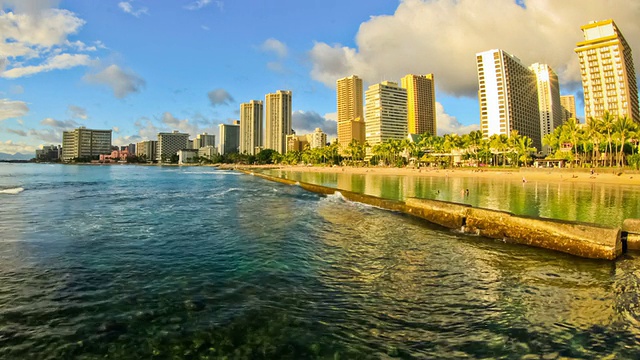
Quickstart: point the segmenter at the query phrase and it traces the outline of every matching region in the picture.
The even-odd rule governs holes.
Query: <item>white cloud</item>
[[[86,120],[88,117],[86,109],[82,107],[74,105],[68,105],[67,112],[72,118]]]
[[[337,112],[332,112],[334,113],[326,113],[324,116],[325,119],[337,122]]]
[[[158,132],[161,130],[156,126],[153,123],[149,118],[144,117],[138,120],[134,123],[134,127],[137,129],[139,137],[143,140],[156,140]]]
[[[211,0],[196,0],[196,1],[184,7],[187,9],[190,10],[197,10],[202,8],[210,4],[211,2]]]
[[[209,31],[210,29],[209,27],[205,25],[201,25],[201,28],[206,31]]]
[[[317,42],[309,53],[313,66],[311,73],[313,78],[331,87],[335,86],[336,79],[356,73],[372,84],[383,79],[397,79],[408,73],[435,73],[438,88],[449,94],[472,97],[476,95],[477,85],[475,54],[489,49],[500,48],[520,58],[526,64],[541,62],[550,64],[558,74],[563,85],[580,81],[577,57],[573,51],[577,42],[584,40],[579,27],[591,20],[613,18],[633,49],[640,49],[640,1],[620,3],[596,0],[527,1],[525,9],[512,0],[493,0],[490,7],[484,2],[473,0],[403,0],[393,15],[373,17],[360,25],[359,30],[355,37],[356,48]],[[640,68],[640,57],[635,57],[636,68]]]
[[[118,127],[113,127],[112,130],[114,133],[120,133],[120,128]]]
[[[132,15],[136,17],[139,17],[144,14],[144,15],[148,15],[148,8],[144,7],[141,7],[137,9],[134,9],[133,5],[130,3],[133,1],[123,1],[118,3],[118,7],[124,12]]]
[[[66,130],[67,129],[72,129],[80,126],[80,124],[79,124],[73,120],[66,120],[62,121],[60,120],[56,120],[52,118],[44,118],[40,123],[41,125],[48,126],[53,128]]]
[[[4,129],[9,133],[15,134],[19,136],[25,137],[27,136],[27,132],[23,130],[19,130],[7,128],[8,129]]]
[[[14,143],[11,139],[4,142],[0,142],[0,152],[12,154],[19,153],[34,153],[37,147],[23,143]]]
[[[276,54],[280,58],[285,58],[288,54],[288,49],[286,45],[282,42],[274,38],[268,38],[265,42],[261,44],[260,49],[265,52],[272,53]]]
[[[324,117],[313,111],[305,111],[297,110],[292,113],[292,126],[296,133],[297,134],[301,135],[313,132],[316,128],[320,128],[329,136],[337,136],[337,123]]]
[[[0,121],[13,118],[17,118],[21,117],[25,115],[29,112],[29,108],[25,102],[19,101],[14,101],[7,99],[0,99]]]
[[[83,79],[88,82],[94,84],[100,84],[109,86],[113,91],[115,96],[121,99],[132,93],[140,92],[146,84],[145,80],[135,73],[131,71],[122,69],[116,65],[111,65],[97,73],[85,75]]]
[[[208,97],[212,106],[224,105],[228,105],[234,102],[234,99],[225,89],[219,88],[208,92]]]
[[[39,139],[47,143],[53,144],[58,143],[58,144],[62,142],[62,130],[58,129],[51,128],[42,129],[38,130],[32,129],[29,130],[29,136]]]
[[[20,67],[15,67],[11,69],[7,70],[2,73],[2,77],[7,78],[17,78],[54,70],[67,69],[79,66],[88,66],[93,62],[89,56],[82,54],[59,54],[61,55],[56,55],[48,59],[42,65],[36,65]]]
[[[454,134],[463,135],[480,129],[479,124],[465,125],[459,122],[455,116],[452,116],[446,113],[443,106],[438,102],[436,102],[436,119],[437,135]]]
[[[3,43],[13,42],[31,47],[40,47],[49,48],[56,45],[65,43],[68,36],[75,33],[83,26],[85,22],[70,11],[62,9],[44,9],[35,13],[26,13],[0,12],[0,36]]]

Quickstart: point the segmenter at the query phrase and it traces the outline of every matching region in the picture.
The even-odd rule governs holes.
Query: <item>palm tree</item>
[[[611,154],[613,153],[612,146],[612,137],[615,118],[607,111],[605,111],[601,119],[600,128],[601,131],[606,132],[606,136],[608,147],[608,154],[607,156],[609,160],[609,166],[613,166],[613,157]]]
[[[634,132],[637,128],[637,124],[630,119],[626,116],[618,117],[614,124],[614,128],[615,133],[619,136],[621,145],[620,146],[620,150],[618,158],[620,167],[624,166],[624,147],[626,140],[632,137]]]

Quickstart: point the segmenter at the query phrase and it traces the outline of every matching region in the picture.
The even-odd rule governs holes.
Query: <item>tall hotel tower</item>
[[[570,118],[576,118],[576,113],[575,96],[573,95],[563,95],[565,96],[560,96],[560,100],[563,113],[563,122],[569,119]]]
[[[352,140],[356,140],[361,143],[365,143],[365,127],[363,111],[363,86],[362,79],[354,75],[337,80],[336,88],[337,98],[337,129],[338,141],[341,147],[345,148]]]
[[[262,137],[263,139],[263,102],[258,100],[251,100],[250,102],[240,104],[240,153],[252,155],[256,155],[256,150],[263,146]]]
[[[382,83],[371,85],[366,92],[366,141],[372,146],[383,142],[390,139],[404,139],[407,135],[407,93],[405,89],[398,86],[396,82],[383,81]]]
[[[638,98],[638,92],[631,50],[625,39],[613,21],[609,19],[590,23],[581,27],[584,35],[584,41],[578,43],[575,51],[579,56],[582,81],[584,90],[585,116],[588,124],[589,118],[601,118],[606,110],[613,116],[627,116],[636,122],[640,122]]]
[[[519,59],[499,49],[494,49],[476,54],[479,88],[478,92],[481,117],[481,128],[484,139],[488,139],[493,134],[503,134],[509,136],[512,130],[517,130],[519,134],[532,138],[534,148],[541,149],[540,124],[540,118],[538,106],[538,97],[535,74],[521,63]]]
[[[563,112],[560,99],[559,84],[557,74],[546,64],[536,63],[530,66],[530,70],[534,72],[537,83],[537,89],[539,110],[540,138],[544,138],[544,136],[553,132],[555,128],[561,126],[563,121]],[[542,149],[538,147],[538,150],[548,153],[549,149]]]
[[[279,90],[274,93],[267,94],[265,98],[266,124],[266,131],[265,148],[271,149],[275,150],[281,154],[286,154],[287,146],[286,136],[293,133],[292,126],[292,91],[287,91]]]
[[[432,135],[436,135],[436,112],[435,83],[433,74],[421,75],[415,75],[409,74],[401,79],[401,87],[407,90],[407,112],[408,134],[421,134],[428,133]]]

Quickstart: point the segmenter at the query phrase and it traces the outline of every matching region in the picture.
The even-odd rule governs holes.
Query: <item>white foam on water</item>
[[[207,198],[212,198],[221,197],[231,192],[239,191],[243,190],[240,188],[231,188],[227,189],[218,193],[217,193],[207,196]]]
[[[16,188],[2,189],[0,191],[0,194],[3,194],[16,195],[24,191],[24,188],[20,187]]]

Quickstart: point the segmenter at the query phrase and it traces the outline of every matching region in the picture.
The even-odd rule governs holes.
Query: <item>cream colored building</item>
[[[167,161],[180,150],[190,149],[189,144],[189,134],[181,133],[177,130],[175,130],[171,133],[158,133],[156,159],[159,163],[164,160]]]
[[[251,100],[250,102],[240,104],[240,142],[239,147],[242,154],[254,155],[258,152],[255,151],[263,146],[263,102],[259,100]]]
[[[307,135],[301,135],[291,134],[286,136],[287,152],[292,151],[304,151],[310,146]]]
[[[140,158],[144,157],[147,161],[151,162],[156,159],[157,141],[153,140],[145,141],[136,143],[136,157]]]
[[[399,87],[397,83],[388,81],[384,81],[381,83],[372,85],[367,90],[365,96],[366,101],[365,105],[366,121],[366,140],[371,147],[390,139],[403,139],[407,137],[407,91],[403,88]]]
[[[540,120],[536,77],[534,73],[517,58],[500,49],[494,49],[476,54],[479,89],[478,95],[480,108],[481,128],[484,140],[495,134],[510,136],[512,130],[517,130],[519,134],[531,138],[536,149],[541,150]]]
[[[530,70],[534,72],[536,78],[537,86],[538,102],[540,125],[540,139],[544,138],[544,136],[553,132],[555,128],[561,126],[563,121],[563,112],[560,100],[559,84],[557,75],[548,64],[535,63],[530,66]],[[549,153],[549,147],[541,148],[537,148],[545,154]]]
[[[421,75],[417,75],[409,74],[401,79],[401,87],[407,90],[407,112],[408,134],[420,134],[428,133],[432,135],[436,135],[436,109],[435,82],[433,74]]]
[[[316,128],[314,132],[306,135],[310,148],[312,149],[325,147],[327,142],[327,134],[323,132],[321,128]]]
[[[585,115],[588,124],[590,118],[601,118],[606,111],[615,116],[627,116],[636,122],[640,122],[640,117],[638,101],[638,91],[631,49],[612,19],[601,21],[595,21],[581,27],[584,35],[584,41],[578,43],[575,50],[579,58],[584,93]]]
[[[193,149],[197,150],[203,147],[211,146],[215,147],[215,135],[212,135],[205,132],[206,133],[198,134],[196,138],[196,139],[193,140]]]
[[[353,75],[337,80],[336,84],[337,106],[337,128],[338,142],[342,148],[346,148],[349,143],[353,140],[363,143],[365,140],[365,127],[363,109],[363,82],[358,76]]]
[[[562,109],[563,115],[563,122],[564,122],[571,118],[575,118],[577,119],[576,113],[575,96],[573,95],[563,95],[565,96],[560,96],[560,101]]]
[[[265,98],[265,131],[266,135],[264,145],[265,149],[273,149],[281,154],[285,154],[287,150],[287,143],[286,136],[293,133],[292,126],[292,91],[279,90],[274,93],[267,94]]]
[[[80,127],[71,131],[63,131],[63,138],[62,161],[69,161],[75,159],[90,159],[98,156],[102,154],[110,154],[112,145],[111,141],[112,137],[112,130],[98,130],[88,129],[84,127]]]

